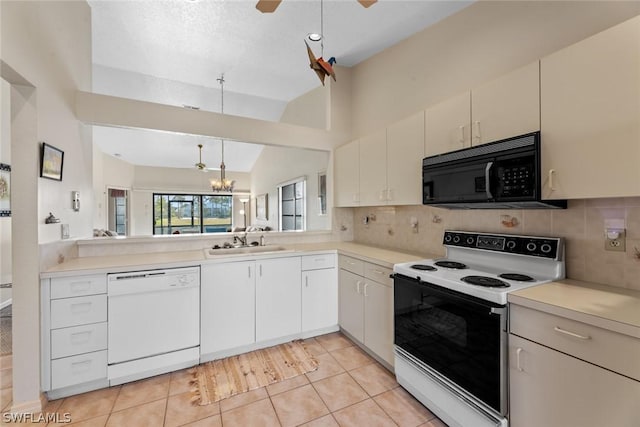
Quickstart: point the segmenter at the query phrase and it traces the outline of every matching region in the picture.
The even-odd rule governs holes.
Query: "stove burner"
[[[465,269],[468,267],[464,264],[459,262],[452,261],[448,261],[444,260],[445,261],[439,261],[435,262],[435,265],[446,268],[457,269]]]
[[[519,281],[526,282],[534,281],[535,280],[531,277],[523,274],[515,273],[503,273],[505,274],[500,274],[498,277],[509,280]]]
[[[425,271],[433,271],[438,270],[434,267],[429,265],[421,264],[415,264],[410,266],[413,269]]]
[[[460,279],[465,282],[470,284],[475,285],[486,287],[496,287],[505,288],[510,286],[509,284],[501,280],[495,278],[483,276],[466,276]]]

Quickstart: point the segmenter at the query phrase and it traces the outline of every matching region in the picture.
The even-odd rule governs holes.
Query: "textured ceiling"
[[[216,79],[225,73],[225,100],[243,99],[235,105],[252,105],[243,112],[225,108],[225,113],[276,121],[287,102],[319,86],[320,82],[309,67],[304,40],[309,32],[320,32],[320,0],[284,0],[274,14],[263,14],[256,10],[254,0],[153,0],[142,1],[88,0],[92,9],[93,51],[94,75],[94,91],[101,93],[175,105],[187,104],[218,112],[219,98],[211,101],[211,94],[220,87]],[[352,66],[467,6],[472,2],[416,0],[380,0],[366,10],[355,0],[324,0],[324,58],[335,56],[339,66]],[[131,162],[138,165],[151,148],[137,141],[126,153]],[[175,150],[164,160],[158,159],[159,165],[178,156]],[[321,54],[320,42],[311,45],[317,56]],[[105,152],[114,153],[104,141],[99,143]],[[206,93],[206,99],[198,98],[193,92]],[[229,160],[228,167],[232,170],[241,170]]]

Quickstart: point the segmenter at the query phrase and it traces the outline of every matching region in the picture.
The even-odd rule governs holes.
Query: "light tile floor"
[[[242,427],[271,427],[305,426],[314,427],[356,426],[447,427],[442,422],[397,384],[393,375],[339,332],[306,340],[307,348],[319,361],[320,365],[317,371],[234,396],[208,406],[192,406],[189,388],[190,375],[184,370],[49,402],[43,413],[50,414],[70,414],[73,426],[81,427],[143,426]],[[11,356],[0,358],[1,411],[8,411],[11,403]],[[0,425],[20,425],[14,423],[6,424],[3,415]],[[48,426],[70,425],[49,423]]]

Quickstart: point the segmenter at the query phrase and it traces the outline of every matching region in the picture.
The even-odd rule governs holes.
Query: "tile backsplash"
[[[442,244],[443,230],[450,229],[511,234],[563,237],[566,242],[566,259],[567,277],[575,279],[633,289],[640,290],[640,226],[640,198],[611,198],[605,199],[570,200],[567,209],[559,210],[452,210],[423,206],[394,206],[353,208],[353,236],[355,242],[417,253],[430,256],[444,256],[444,248]],[[605,251],[605,223],[608,219],[623,223],[626,229],[626,252],[615,252]]]

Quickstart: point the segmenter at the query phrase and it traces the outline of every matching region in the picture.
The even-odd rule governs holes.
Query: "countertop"
[[[331,252],[336,251],[341,254],[352,256],[370,262],[391,268],[394,264],[427,258],[430,256],[411,254],[368,246],[350,242],[324,242],[320,243],[289,244],[275,245],[285,247],[286,251],[274,252],[263,254],[222,255],[213,259],[205,257],[204,250],[198,250],[103,256],[73,258],[57,265],[41,273],[41,278],[111,272],[122,272],[137,269],[169,268],[193,265],[199,265],[203,263],[237,261],[262,257],[272,258],[276,257],[302,255],[321,252]]]
[[[528,288],[508,294],[508,302],[569,318],[595,326],[640,338],[640,291],[597,284],[570,279],[562,280]]]

